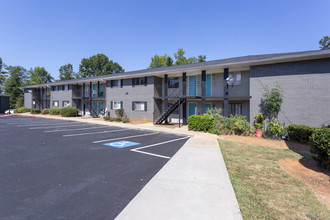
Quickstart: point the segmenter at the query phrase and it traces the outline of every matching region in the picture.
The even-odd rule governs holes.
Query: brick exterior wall
[[[132,79],[124,79],[122,87],[111,87],[111,82],[107,80],[106,93],[106,105],[112,117],[116,117],[115,110],[111,108],[111,101],[123,101],[123,107],[128,118],[135,120],[142,120],[151,121],[153,120],[154,104],[154,77],[148,77],[147,81],[147,85],[138,85],[132,86]],[[147,102],[147,111],[140,111],[132,109],[132,102],[136,101]]]
[[[283,90],[284,100],[282,105],[282,109],[278,117],[279,121],[288,125],[293,123],[298,124],[303,124],[313,126],[320,126],[330,123],[330,59],[321,59],[319,60],[315,60],[296,62],[292,62],[258,66],[251,66],[250,71],[250,94],[252,98],[250,102],[250,120],[253,121],[253,116],[261,110],[259,106],[264,90],[264,84],[267,84],[272,87],[277,80]]]

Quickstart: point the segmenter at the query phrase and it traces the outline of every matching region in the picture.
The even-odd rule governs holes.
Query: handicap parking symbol
[[[124,148],[129,147],[141,144],[139,143],[127,141],[119,141],[117,142],[113,142],[105,143],[102,145],[111,146],[109,147]]]

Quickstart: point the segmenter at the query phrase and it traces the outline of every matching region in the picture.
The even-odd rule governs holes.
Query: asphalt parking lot
[[[119,127],[33,117],[12,117],[0,117],[0,219],[114,219],[148,182],[169,160],[190,137],[142,130],[137,130]]]

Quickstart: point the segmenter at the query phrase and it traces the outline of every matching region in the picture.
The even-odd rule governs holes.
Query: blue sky
[[[162,55],[166,53],[173,57],[173,53],[179,48],[184,48],[187,56],[206,55],[208,60],[246,55],[311,50],[319,49],[318,42],[324,35],[330,35],[330,0],[279,0],[273,1],[257,0],[227,1],[223,0],[215,1],[175,1],[170,0],[164,1],[98,1],[68,0],[64,1],[26,0],[0,0],[0,19],[1,23],[0,40],[0,56],[7,65],[20,65],[27,69],[37,66],[42,66],[57,79],[59,66],[69,63],[73,65],[77,72],[81,59],[100,53],[104,53],[111,59],[117,62],[127,71],[143,69],[148,67],[152,56],[156,54]]]

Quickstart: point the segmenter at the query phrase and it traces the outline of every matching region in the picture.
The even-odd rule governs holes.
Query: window
[[[59,101],[53,101],[53,107],[59,107]]]
[[[236,115],[241,115],[242,113],[242,104],[240,103],[232,103],[234,104],[230,104],[231,111],[231,115],[235,116]]]
[[[67,91],[69,90],[69,85],[64,85],[63,87],[65,88],[62,90]]]
[[[147,111],[147,102],[133,102],[132,105],[133,105],[132,108],[133,110],[140,111]]]
[[[168,88],[179,88],[179,78],[170,78],[168,82]]]
[[[63,103],[63,107],[65,107],[70,106],[70,102],[68,101],[63,101],[62,105]]]
[[[85,93],[87,93],[88,95],[89,89],[89,84],[85,84]]]
[[[142,77],[140,78],[134,78],[133,81],[133,85],[146,85],[147,83],[147,77]]]
[[[113,109],[118,109],[122,108],[122,105],[120,101],[114,101],[113,104]]]
[[[241,72],[233,72],[235,73],[230,73],[229,76],[230,78],[230,76],[233,77],[234,81],[232,84],[228,84],[231,85],[241,85]]]
[[[112,83],[112,87],[121,87],[121,80],[114,80],[110,83]]]

